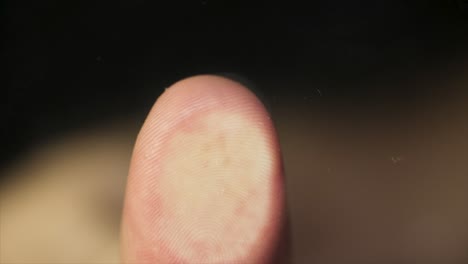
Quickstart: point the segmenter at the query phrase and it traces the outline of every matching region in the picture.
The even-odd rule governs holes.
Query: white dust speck
[[[391,161],[395,164],[402,161],[404,159],[400,156],[392,156],[391,159]]]

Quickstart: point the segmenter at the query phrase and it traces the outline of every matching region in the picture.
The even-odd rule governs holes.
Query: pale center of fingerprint
[[[267,216],[268,204],[269,199],[267,194],[272,166],[273,162],[268,143],[260,129],[247,120],[238,115],[212,114],[192,124],[192,128],[189,132],[185,131],[180,131],[171,138],[161,177],[164,185],[162,196],[174,222],[167,228],[167,234],[178,233],[187,237],[187,254],[194,245],[195,254],[200,254],[202,250],[210,251],[217,250],[223,251],[223,245],[230,244],[226,251],[234,252],[237,244],[243,247],[254,241],[256,232],[245,232],[246,229],[253,230],[258,229]],[[236,233],[246,234],[241,238],[231,236]],[[252,199],[256,199],[252,207]]]

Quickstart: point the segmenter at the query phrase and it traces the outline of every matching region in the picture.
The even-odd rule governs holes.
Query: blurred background
[[[468,2],[463,0],[427,1],[370,1],[318,0],[305,5],[289,2],[209,1],[17,1],[2,1],[5,33],[2,48],[3,61],[6,67],[4,116],[5,143],[1,149],[0,185],[0,263],[119,263],[118,242],[121,206],[131,151],[139,129],[156,98],[172,83],[195,74],[222,74],[246,83],[266,104],[278,129],[285,164],[288,199],[292,229],[292,263],[468,263]]]

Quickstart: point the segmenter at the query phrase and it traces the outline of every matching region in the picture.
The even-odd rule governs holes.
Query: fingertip
[[[192,260],[221,263],[228,261],[242,261],[246,263],[264,263],[270,261],[276,248],[283,223],[284,206],[283,179],[279,146],[275,130],[268,112],[254,93],[238,82],[215,75],[200,75],[184,79],[174,84],[161,95],[150,112],[140,132],[134,149],[127,187],[122,226],[122,258],[128,263],[165,263],[173,261],[187,263]],[[227,191],[219,194],[219,188]]]

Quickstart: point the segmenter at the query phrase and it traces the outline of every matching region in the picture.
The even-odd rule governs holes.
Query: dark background
[[[413,106],[419,100],[444,95],[443,87],[429,85],[458,69],[466,61],[468,22],[468,3],[464,1],[359,1],[337,0],[308,1],[310,5],[301,5],[287,1],[258,3],[235,1],[194,1],[188,2],[166,1],[11,1],[3,1],[4,26],[3,55],[7,70],[6,79],[6,143],[1,149],[2,165],[33,146],[71,130],[93,125],[111,117],[135,115],[142,121],[157,97],[170,84],[182,78],[201,73],[236,73],[250,80],[269,106],[307,103],[314,102],[323,107],[339,112],[350,112],[363,115],[391,108],[393,112]]]

